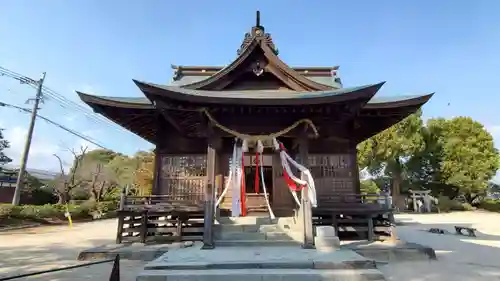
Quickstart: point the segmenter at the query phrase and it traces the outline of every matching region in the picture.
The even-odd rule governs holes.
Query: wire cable
[[[101,125],[105,125],[114,129],[121,132],[125,132],[129,133],[129,131],[109,120],[89,110],[85,107],[68,99],[50,88],[46,86],[42,86],[42,103],[45,97],[52,101],[56,102],[59,106],[72,111],[76,111],[83,114],[90,120]],[[5,68],[0,66],[0,76],[6,76],[18,80],[22,84],[26,84],[34,88],[38,87],[38,82],[28,77]]]
[[[110,150],[96,140],[90,137],[77,132],[64,126],[45,117],[38,114],[37,113],[37,117],[57,127],[82,139],[103,149]],[[0,102],[0,106],[14,108],[26,113],[32,113],[32,110],[9,104],[2,102]]]

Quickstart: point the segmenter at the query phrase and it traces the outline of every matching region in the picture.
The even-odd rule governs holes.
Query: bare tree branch
[[[64,165],[61,157],[54,153],[54,155],[58,160],[61,172],[61,176],[55,181],[55,191],[59,198],[59,203],[67,203],[70,199],[70,194],[73,189],[81,184],[82,181],[76,179],[76,173],[79,168],[84,157],[88,147],[84,147],[82,146],[79,154],[73,149],[69,149],[73,156],[73,167],[71,167],[68,175],[64,170]]]

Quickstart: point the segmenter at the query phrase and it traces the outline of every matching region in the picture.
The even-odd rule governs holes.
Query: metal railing
[[[120,281],[120,258],[117,254],[116,257],[112,259],[109,259],[81,264],[52,269],[42,271],[26,273],[13,276],[4,277],[0,277],[0,281],[12,280],[27,277],[51,273],[68,270],[77,268],[90,266],[104,263],[113,262],[113,265],[109,279],[109,281]]]

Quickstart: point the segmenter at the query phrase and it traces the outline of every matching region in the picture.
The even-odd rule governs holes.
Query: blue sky
[[[278,1],[157,1],[48,0],[44,1],[4,0],[0,6],[0,66],[37,79],[41,72],[47,71],[46,85],[72,101],[78,101],[74,89],[110,96],[139,96],[142,92],[131,82],[133,78],[158,83],[168,83],[172,76],[171,64],[188,65],[224,65],[230,63],[235,57],[244,35],[255,23],[255,10],[261,10],[261,22],[271,34],[283,60],[293,66],[327,66],[340,65],[339,72],[345,87],[387,81],[379,94],[386,95],[437,93],[424,108],[425,117],[468,115],[481,122],[500,140],[500,122],[496,110],[500,101],[498,77],[500,66],[500,18],[497,14],[500,9],[500,1],[487,0],[465,1],[432,1],[428,0],[410,1]],[[60,107],[55,101],[47,100],[40,113],[71,128],[93,137],[108,147],[124,153],[133,153],[140,149],[149,149],[151,145],[130,133],[92,122],[82,114]],[[34,143],[29,163],[31,168],[58,169],[53,152],[63,155],[69,160],[68,148],[76,148],[85,142],[41,121],[36,126]],[[30,116],[10,109],[0,108],[0,126],[7,129],[5,133],[12,143],[9,153],[17,163]],[[0,76],[0,101],[23,106],[26,99],[34,95],[34,90],[7,78]]]

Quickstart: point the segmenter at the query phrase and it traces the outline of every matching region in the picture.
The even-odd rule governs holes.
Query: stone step
[[[385,280],[383,275],[378,269],[339,269],[335,270],[327,269],[293,269],[287,268],[275,269],[252,268],[248,269],[222,269],[188,270],[145,270],[139,273],[136,279],[138,281],[158,281],[162,280],[175,281],[197,281],[201,280],[210,281],[233,281],[235,280],[248,281],[299,280],[304,281],[381,281]]]
[[[222,217],[217,219],[216,224],[229,225],[265,225],[276,224],[283,227],[287,225],[291,227],[294,223],[294,218],[290,217],[281,217],[272,219],[267,216],[249,216],[245,217]]]
[[[254,240],[258,241],[267,240],[293,240],[300,239],[300,233],[271,232],[264,233],[258,232],[215,232],[215,240]]]
[[[266,216],[261,217],[253,216],[249,216],[247,217],[222,217],[217,220],[219,224],[240,225],[255,225],[268,224],[272,224],[275,222]]]
[[[238,225],[224,224],[220,224],[214,226],[215,231],[224,232],[250,232],[248,233],[257,232],[265,233],[270,232],[287,232],[292,230],[296,230],[286,225],[271,224],[259,225]]]
[[[300,247],[301,244],[298,241],[286,239],[288,240],[219,240],[215,241],[215,246],[218,247],[257,247],[261,246],[270,247],[276,247],[291,246]]]

